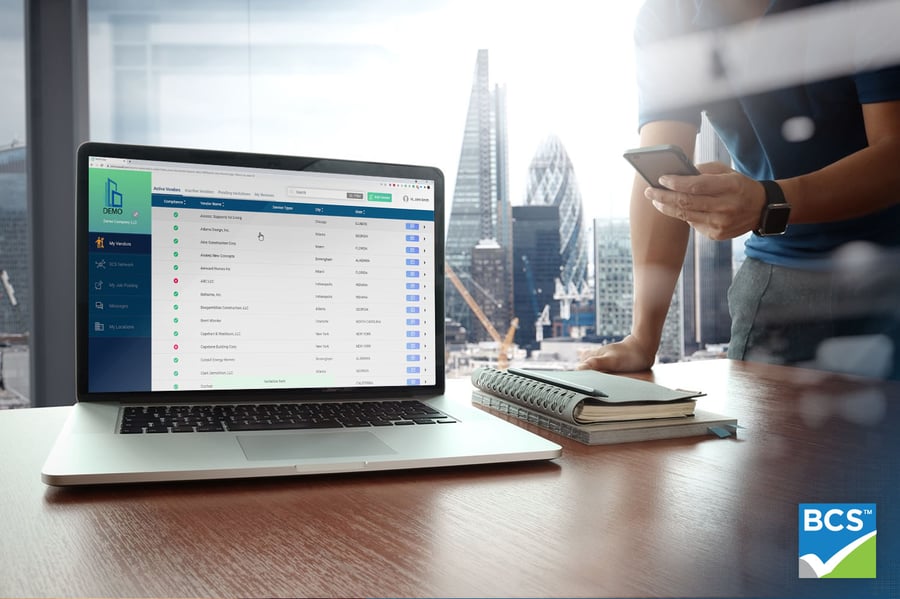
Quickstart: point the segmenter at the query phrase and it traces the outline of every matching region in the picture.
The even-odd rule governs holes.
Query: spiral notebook
[[[628,377],[603,373],[591,370],[563,371],[512,368],[505,370],[482,366],[472,374],[472,384],[483,391],[524,407],[573,424],[688,416],[694,412],[696,398],[702,396],[703,392],[672,389],[657,384]]]
[[[472,374],[472,383],[476,387],[472,395],[473,402],[516,421],[520,421],[592,445],[705,435],[724,437],[736,435],[737,419],[694,408],[702,392],[672,389],[650,382],[592,371],[561,371],[514,369],[502,370],[483,366]]]

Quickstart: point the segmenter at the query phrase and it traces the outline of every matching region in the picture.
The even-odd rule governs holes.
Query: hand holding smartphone
[[[659,178],[664,175],[699,175],[700,173],[679,147],[672,145],[657,145],[627,150],[623,155],[652,187],[663,189],[664,187],[659,184]]]

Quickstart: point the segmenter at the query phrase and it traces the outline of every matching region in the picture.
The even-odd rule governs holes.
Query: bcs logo
[[[123,214],[123,194],[118,191],[118,185],[116,181],[108,178],[106,184],[106,189],[103,213],[106,214],[114,214],[119,215]]]
[[[799,578],[876,578],[876,504],[799,504]]]

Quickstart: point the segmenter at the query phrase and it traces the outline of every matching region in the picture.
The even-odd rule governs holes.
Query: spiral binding
[[[576,392],[558,387],[549,383],[538,381],[502,370],[491,367],[481,367],[473,376],[472,381],[475,386],[502,397],[525,404],[549,413],[563,414],[567,403],[578,395]]]

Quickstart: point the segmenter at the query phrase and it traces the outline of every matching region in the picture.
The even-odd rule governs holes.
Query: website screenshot
[[[278,388],[420,385],[434,383],[435,331],[433,182],[288,171],[126,163],[96,159],[91,182],[103,196],[104,211],[91,231],[91,335],[103,349],[93,357],[107,357],[114,346],[150,358],[146,377],[151,390]],[[134,188],[149,184],[149,204],[135,197]]]

